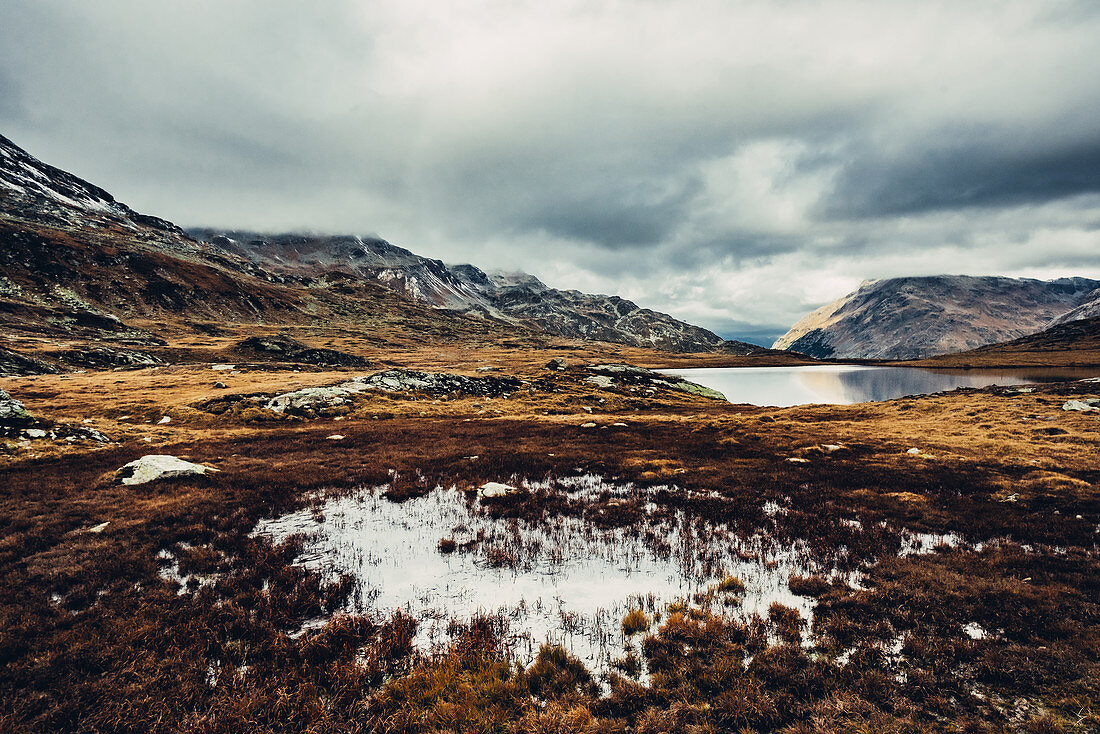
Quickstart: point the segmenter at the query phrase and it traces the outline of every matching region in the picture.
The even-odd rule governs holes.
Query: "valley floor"
[[[845,731],[1100,732],[1100,412],[1063,410],[1065,402],[1100,397],[1100,381],[971,390],[873,404],[771,408],[735,405],[625,376],[593,381],[592,363],[684,366],[644,350],[488,344],[478,349],[364,346],[351,335],[313,336],[312,343],[357,352],[378,368],[326,368],[233,358],[230,338],[180,339],[159,352],[171,365],[0,379],[3,388],[59,438],[30,438],[13,431],[0,443],[0,731],[55,732],[449,731],[588,732]],[[302,539],[276,544],[252,533],[257,523],[365,487],[384,487],[390,502],[421,496],[439,487],[472,490],[490,481],[520,488],[470,505],[477,514],[534,526],[565,515],[593,526],[643,533],[674,512],[691,519],[703,554],[711,544],[758,537],[804,548],[828,573],[789,578],[790,591],[812,608],[812,618],[780,603],[757,615],[741,613],[732,581],[642,617],[646,630],[616,640],[622,653],[613,671],[595,676],[559,648],[545,647],[529,665],[512,658],[493,619],[464,620],[446,649],[429,652],[413,647],[417,618],[368,618],[340,614],[356,589],[354,578],[326,579],[296,563]],[[369,390],[292,416],[265,408],[271,395],[339,383],[392,366],[522,381],[506,395]],[[215,468],[216,473],[139,485],[120,484],[115,471],[145,454],[167,454]],[[559,480],[579,474],[603,476],[630,491],[579,496]],[[951,540],[918,553],[904,551],[912,537]],[[63,440],[82,426],[111,438]]]

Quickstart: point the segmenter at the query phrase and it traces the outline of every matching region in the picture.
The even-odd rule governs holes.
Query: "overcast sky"
[[[5,0],[0,5],[0,131],[41,159],[91,180],[135,208],[189,226],[375,234],[427,256],[534,273],[553,286],[617,293],[730,336],[779,334],[809,310],[854,289],[862,279],[940,273],[1100,277],[1100,3],[1093,0],[896,0],[621,0],[465,0],[285,1]]]

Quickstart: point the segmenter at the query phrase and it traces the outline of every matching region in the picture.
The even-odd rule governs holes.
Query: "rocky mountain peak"
[[[1100,282],[1084,278],[1063,278],[1046,281],[1031,279],[988,276],[943,275],[895,278],[865,282],[855,291],[805,316],[772,346],[821,358],[912,359],[964,351],[988,344],[1007,341],[1038,332],[1056,318],[1081,305]]]

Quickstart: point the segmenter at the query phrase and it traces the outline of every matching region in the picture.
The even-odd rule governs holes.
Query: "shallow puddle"
[[[398,503],[386,499],[381,486],[325,501],[321,505],[260,523],[254,532],[277,543],[297,533],[307,537],[298,563],[331,577],[351,573],[360,583],[345,612],[385,616],[401,610],[420,620],[417,643],[424,650],[447,641],[450,620],[466,621],[477,615],[492,615],[507,623],[506,646],[521,662],[530,660],[543,642],[560,644],[596,671],[606,671],[628,642],[621,632],[621,619],[631,609],[662,612],[667,604],[704,591],[727,575],[737,576],[745,585],[744,596],[715,595],[732,612],[765,614],[774,601],[797,609],[808,622],[813,601],[789,592],[789,575],[828,572],[810,559],[807,549],[797,544],[782,547],[756,536],[744,539],[713,525],[701,526],[680,515],[656,512],[656,505],[646,504],[646,519],[630,528],[602,528],[580,517],[552,517],[538,523],[487,517],[478,511],[481,500],[452,489],[438,488],[424,496]],[[557,480],[552,489],[545,483],[529,483],[527,488],[566,492],[572,497],[590,496],[612,488],[594,476]],[[637,501],[639,492],[628,486],[614,488],[613,496],[629,495]],[[457,549],[448,553],[439,548],[441,539],[454,540]]]

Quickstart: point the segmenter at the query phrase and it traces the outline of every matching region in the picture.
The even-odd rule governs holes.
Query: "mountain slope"
[[[0,324],[17,331],[153,343],[158,340],[148,322],[186,325],[212,321],[266,324],[341,324],[363,330],[386,328],[405,337],[429,340],[542,335],[600,341],[672,351],[747,354],[760,350],[753,345],[725,341],[711,332],[619,298],[549,288],[531,276],[489,275],[471,265],[449,266],[378,239],[347,236],[277,235],[196,230],[194,237],[170,222],[135,212],[103,189],[35,158],[0,135]]]
[[[1084,301],[1077,307],[1057,317],[1051,322],[1051,326],[1062,324],[1077,320],[1100,317],[1100,289],[1097,289],[1086,296]]]
[[[773,346],[821,358],[915,359],[969,350],[991,343],[1003,342],[1040,331],[1055,318],[1079,306],[1100,282],[1083,278],[1066,278],[1049,281],[995,277],[954,276],[929,276],[870,281],[862,284],[858,290],[804,317]]]
[[[206,322],[268,324],[346,324],[367,331],[387,330],[410,339],[430,340],[491,335],[495,338],[532,333],[520,325],[444,312],[407,299],[391,289],[364,281],[333,283],[291,278],[273,273],[232,252],[197,241],[170,222],[136,213],[101,189],[73,175],[41,163],[6,138],[0,137],[0,324],[12,333],[91,338],[147,343],[160,341],[154,331]]]
[[[726,341],[712,332],[640,306],[617,296],[585,294],[579,291],[554,289],[526,273],[487,273],[470,264],[447,266],[442,261],[424,257],[375,237],[280,234],[192,229],[191,234],[218,248],[280,276],[327,282],[363,281],[389,288],[412,300],[436,307],[478,316],[501,319],[555,336],[600,341],[679,352],[721,352],[746,355],[761,350],[753,344]]]
[[[917,362],[921,366],[948,368],[994,367],[1096,367],[1100,366],[1100,316],[1073,320],[1054,325],[1040,332],[1007,342],[988,345],[966,352],[945,355]]]

